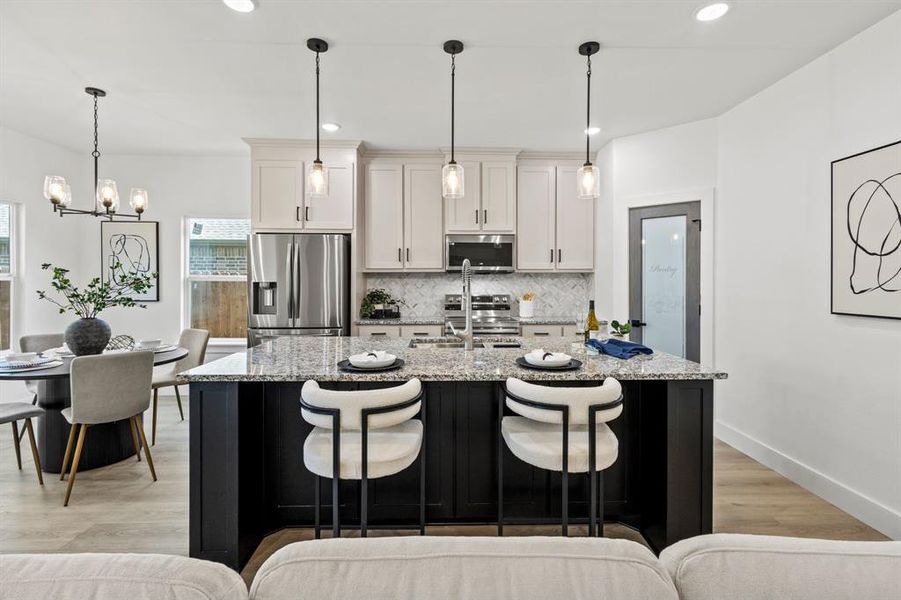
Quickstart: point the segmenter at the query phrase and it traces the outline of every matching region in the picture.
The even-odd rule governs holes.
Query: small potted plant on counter
[[[399,306],[406,306],[405,300],[393,297],[391,293],[382,288],[375,288],[367,291],[362,300],[360,314],[361,318],[366,319],[375,319],[400,318]]]
[[[610,324],[611,330],[611,335],[615,337],[622,338],[626,338],[632,330],[632,326],[629,322],[621,323],[617,320],[613,320]]]
[[[64,334],[66,344],[75,356],[101,354],[111,338],[111,330],[108,324],[96,316],[105,309],[117,306],[146,308],[146,305],[139,304],[133,299],[133,295],[146,293],[152,287],[158,273],[142,274],[136,272],[122,273],[118,264],[112,266],[113,272],[119,273],[114,281],[103,281],[98,277],[91,279],[85,288],[81,289],[74,285],[68,276],[69,270],[46,263],[41,265],[43,270],[52,270],[51,287],[65,298],[65,302],[58,301],[48,296],[46,291],[37,291],[38,297],[57,305],[60,314],[71,311],[80,318],[67,327]]]

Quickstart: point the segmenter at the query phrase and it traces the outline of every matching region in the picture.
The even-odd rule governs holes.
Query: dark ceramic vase
[[[100,354],[104,351],[111,337],[111,330],[109,325],[103,320],[96,318],[82,318],[70,324],[65,331],[65,341],[72,353],[77,356]]]

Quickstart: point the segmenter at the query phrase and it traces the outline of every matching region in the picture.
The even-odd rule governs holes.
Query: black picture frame
[[[136,301],[141,303],[160,302],[160,266],[159,221],[115,221],[103,220],[101,224],[100,248],[101,264],[101,280],[105,282],[109,278],[108,263],[111,257],[109,240],[114,235],[128,235],[139,239],[138,244],[147,243],[148,261],[145,271],[159,273],[154,284],[146,296],[135,297]],[[142,257],[138,257],[131,260],[143,261]],[[120,257],[120,262],[124,260]]]

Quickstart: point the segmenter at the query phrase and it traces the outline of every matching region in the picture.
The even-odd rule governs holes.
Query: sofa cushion
[[[19,555],[0,555],[0,600],[180,600],[247,600],[247,588],[239,575],[221,564],[178,556],[146,554],[23,554]]]
[[[716,534],[687,539],[670,546],[661,553],[660,559],[674,580],[683,600],[772,600],[828,600],[901,598],[901,542],[854,542],[728,534]]]
[[[637,543],[616,539],[539,537],[506,538],[484,537],[416,537],[321,540],[293,543],[277,551],[260,568],[250,589],[253,600],[294,600],[336,598],[435,600],[448,598],[547,600],[565,599],[678,600],[674,586],[651,552]]]

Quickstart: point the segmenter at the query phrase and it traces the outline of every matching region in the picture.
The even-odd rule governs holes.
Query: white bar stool
[[[566,537],[568,530],[568,473],[589,473],[589,536],[603,536],[603,473],[599,479],[597,474],[615,463],[618,453],[618,440],[606,423],[618,417],[622,411],[623,397],[620,382],[610,377],[599,387],[553,387],[531,384],[515,378],[508,378],[499,397],[498,453],[498,535],[503,535],[503,452],[505,444],[517,458],[540,469],[562,472],[562,534]],[[519,416],[503,416],[504,404]]]
[[[422,401],[422,385],[418,379],[413,379],[401,385],[390,388],[353,391],[322,390],[316,381],[306,381],[301,392],[302,418],[315,427],[304,441],[303,455],[305,467],[315,475],[315,537],[320,539],[320,478],[332,478],[333,537],[340,537],[339,496],[339,480],[361,480],[360,515],[361,537],[366,537],[368,524],[368,480],[397,474],[412,465],[420,454],[420,534],[425,535],[425,473],[424,432],[426,412]],[[340,465],[337,478],[334,474],[333,465]],[[419,412],[420,420],[412,419]]]

